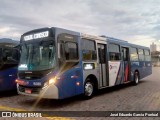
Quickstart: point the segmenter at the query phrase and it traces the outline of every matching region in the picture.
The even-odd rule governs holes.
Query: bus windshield
[[[42,41],[31,43],[23,43],[21,47],[22,47],[21,55],[20,64],[18,68],[20,70],[28,70],[32,71],[47,70],[53,68],[55,65],[55,47],[53,43],[54,43],[54,42],[50,40],[51,41]]]

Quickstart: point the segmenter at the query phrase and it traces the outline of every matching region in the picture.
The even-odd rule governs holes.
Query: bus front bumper
[[[40,92],[36,93],[32,92],[33,91],[35,91],[36,88],[30,88],[23,86],[22,86],[17,83],[17,90],[18,94],[32,96],[40,98],[56,99],[59,99],[58,94],[58,88],[53,84],[43,88],[39,88],[39,90],[36,90]],[[26,89],[30,90],[31,92],[31,93],[26,92]]]

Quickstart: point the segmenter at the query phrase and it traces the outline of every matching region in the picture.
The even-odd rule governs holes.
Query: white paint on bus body
[[[113,62],[109,61],[109,86],[114,86],[117,78],[118,73],[120,66],[120,62],[118,61],[119,62],[115,62],[111,61]]]

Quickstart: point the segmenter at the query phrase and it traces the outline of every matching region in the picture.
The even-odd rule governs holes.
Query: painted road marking
[[[1,110],[14,111],[28,111],[26,110],[17,108],[13,108],[6,106],[1,106],[0,104],[0,108]]]

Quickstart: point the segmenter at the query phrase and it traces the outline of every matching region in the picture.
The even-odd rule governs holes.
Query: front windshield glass
[[[39,41],[41,42],[29,43],[31,44],[24,43],[22,46],[22,50],[21,55],[20,64],[18,68],[20,70],[29,70],[34,71],[43,70],[47,70],[53,68],[55,65],[55,47],[53,43],[55,42],[52,41]]]

